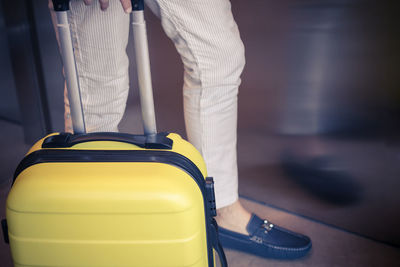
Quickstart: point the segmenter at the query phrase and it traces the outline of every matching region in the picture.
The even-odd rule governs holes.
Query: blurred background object
[[[289,8],[290,29],[288,35],[287,70],[287,79],[283,98],[281,132],[287,134],[303,135],[340,134],[362,137],[369,135],[384,134],[385,126],[398,119],[400,104],[398,82],[399,77],[395,70],[399,54],[396,48],[399,43],[398,26],[394,12],[396,5],[388,1],[375,2],[377,1],[354,0],[314,1],[295,1]],[[391,130],[398,130],[398,124]]]
[[[272,205],[358,233],[400,246],[400,232],[394,230],[400,222],[400,214],[396,211],[400,200],[396,193],[400,185],[399,153],[400,149],[400,77],[397,72],[400,66],[399,31],[397,14],[398,4],[394,1],[342,0],[306,1],[255,2],[257,10],[264,10],[253,15],[250,21],[245,19],[245,15],[255,11],[242,6],[236,13],[238,22],[247,51],[247,62],[239,102],[239,129],[240,189],[242,194]]]

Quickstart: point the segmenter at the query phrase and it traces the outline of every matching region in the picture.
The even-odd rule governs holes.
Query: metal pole
[[[141,104],[142,116],[144,131],[145,135],[153,135],[157,133],[156,126],[155,111],[154,106],[153,93],[151,79],[150,64],[148,46],[146,27],[143,10],[135,10],[131,13],[132,23],[136,64],[138,76],[139,90]]]
[[[57,21],[57,27],[60,41],[60,45],[67,87],[69,98],[71,114],[73,129],[75,134],[80,133],[86,133],[80,90],[79,84],[72,43],[69,24],[68,21],[67,11],[56,11]]]

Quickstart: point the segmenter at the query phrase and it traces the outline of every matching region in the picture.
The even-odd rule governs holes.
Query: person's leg
[[[92,5],[86,6],[82,0],[73,0],[70,5],[71,9],[68,15],[71,27],[71,32],[77,66],[86,126],[88,132],[102,131],[118,131],[118,125],[124,113],[129,89],[129,80],[128,69],[129,63],[126,51],[129,34],[129,15],[125,13],[119,1],[110,1],[108,9],[104,12],[100,10],[99,1],[93,1]],[[69,110],[69,104],[66,89],[65,91],[65,130],[72,132]],[[52,10],[50,1],[50,9]]]
[[[231,248],[265,257],[284,258],[297,258],[305,255],[311,249],[311,242],[309,238],[282,228],[262,219],[243,208],[238,199],[238,180],[236,148],[237,114],[237,99],[240,76],[244,66],[244,51],[237,27],[232,15],[231,8],[229,0],[212,1],[211,5],[207,2],[196,0],[181,1],[177,0],[147,0],[151,7],[160,16],[165,31],[175,44],[184,64],[184,106],[186,127],[189,139],[203,155],[210,176],[214,176],[215,180],[216,198],[220,241],[224,247]]]
[[[191,1],[184,2],[178,1],[147,1],[147,3],[157,15],[161,17],[166,33],[175,43],[184,63],[185,71],[184,97],[185,101],[185,117],[189,139],[204,155],[210,175],[215,177],[217,203],[219,210],[218,222],[233,230],[245,232],[245,226],[250,217],[249,213],[243,209],[238,201],[237,183],[236,141],[237,93],[240,82],[239,77],[244,65],[244,53],[238,30],[231,13],[229,0],[217,1],[213,9],[201,2]],[[119,3],[110,2],[110,6],[106,12],[101,12],[96,0],[92,6],[85,6],[82,1],[72,1],[71,6],[70,19],[85,114],[88,131],[115,131],[125,106],[128,83],[127,76],[127,60],[125,51],[128,35],[129,18],[123,11]],[[66,130],[70,130],[68,98],[65,96],[66,116]],[[229,224],[242,221],[239,228]],[[202,17],[196,15],[205,13],[209,15]],[[157,4],[163,5],[161,10]]]
[[[214,177],[218,212],[217,220],[220,226],[242,233],[247,233],[246,226],[250,218],[250,213],[243,208],[238,200],[238,178],[236,148],[237,114],[237,99],[240,76],[245,63],[244,49],[237,26],[232,15],[230,2],[226,0],[213,1],[212,5],[204,1],[150,0],[146,3],[161,19],[164,30],[174,43],[182,59],[184,66],[184,84],[183,88],[185,120],[189,141],[201,152],[205,160],[209,176]]]

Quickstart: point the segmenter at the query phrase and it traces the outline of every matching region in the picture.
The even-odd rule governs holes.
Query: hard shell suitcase
[[[7,224],[3,223],[5,238],[9,240],[14,266],[214,266],[214,250],[218,253],[222,266],[226,266],[226,259],[218,239],[214,193],[212,178],[207,177],[206,166],[199,152],[177,134],[156,133],[148,58],[147,43],[143,13],[143,1],[132,1],[135,44],[145,135],[135,135],[119,133],[85,133],[83,114],[80,103],[79,88],[66,17],[68,1],[53,0],[58,19],[59,32],[66,30],[65,34],[60,34],[62,52],[68,88],[71,98],[73,126],[75,134],[65,133],[54,133],[42,139],[35,144],[20,163],[15,173],[14,182],[8,197],[6,210]]]

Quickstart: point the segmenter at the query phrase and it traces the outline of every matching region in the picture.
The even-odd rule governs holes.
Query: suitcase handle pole
[[[69,100],[71,113],[71,117],[74,133],[86,133],[81,97],[81,96],[74,55],[69,24],[68,21],[67,11],[69,10],[69,0],[53,0],[53,4],[57,19],[57,27],[60,43],[60,47],[64,68],[65,77],[69,96]]]
[[[131,0],[133,10],[131,14],[135,51],[135,55],[138,78],[144,134],[148,136],[154,135],[157,133],[155,116],[155,112],[152,87],[146,26],[143,13],[144,5],[144,0]],[[52,0],[57,17],[57,27],[60,41],[60,45],[65,75],[69,97],[71,112],[71,116],[74,133],[86,133],[79,83],[74,56],[70,30],[67,13],[69,9],[69,0]]]
[[[146,25],[144,18],[144,0],[131,0],[133,10],[131,14],[133,35],[134,42],[135,56],[138,80],[143,123],[144,133],[146,135],[153,135],[157,134],[155,115],[152,84],[151,80],[151,76],[149,55]]]

